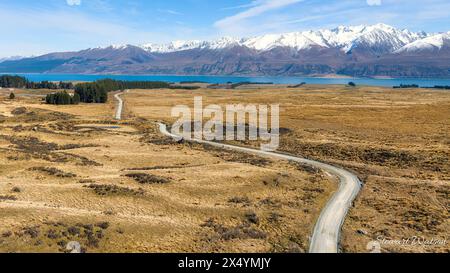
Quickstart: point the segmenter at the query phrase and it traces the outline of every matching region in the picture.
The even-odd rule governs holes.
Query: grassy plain
[[[185,104],[192,106],[194,96],[202,96],[204,105],[213,104],[221,105],[242,103],[267,104],[280,104],[280,125],[283,129],[281,136],[281,151],[319,160],[345,167],[358,174],[365,185],[344,225],[341,246],[344,252],[366,252],[367,243],[375,239],[397,240],[417,237],[441,241],[448,240],[450,227],[449,215],[450,199],[450,92],[424,89],[395,89],[379,87],[314,86],[307,85],[299,88],[284,88],[243,86],[241,90],[204,90],[187,92],[169,91],[150,92],[136,91],[127,95],[130,113],[153,119],[160,119],[170,123],[174,120],[167,116],[172,105]],[[418,245],[382,245],[384,252],[448,252],[450,244],[446,243],[428,246]],[[248,141],[245,145],[256,145]]]
[[[117,122],[112,119],[115,106],[112,96],[108,104],[100,105],[54,106],[42,104],[40,96],[30,96],[34,91],[17,91],[15,100],[7,100],[7,90],[1,94],[0,154],[0,252],[63,252],[69,241],[78,241],[86,252],[307,252],[309,236],[320,210],[337,186],[320,172],[286,162],[263,159],[245,154],[215,150],[197,145],[179,144],[160,135],[153,122],[144,115],[131,114],[131,101],[125,105],[129,114],[124,121]],[[148,108],[155,105],[153,101],[147,101]]]
[[[175,143],[161,136],[154,125],[154,121],[174,122],[170,109],[176,105],[193,105],[193,96],[202,96],[204,104],[280,104],[281,145],[280,150],[342,166],[356,172],[365,184],[343,227],[341,247],[345,252],[366,252],[367,243],[380,237],[395,240],[417,236],[446,240],[449,234],[450,152],[450,92],[420,89],[393,90],[389,88],[305,85],[299,88],[245,86],[235,90],[133,90],[125,94],[125,119],[119,123],[112,119],[115,106],[112,97],[107,105],[50,106],[43,104],[34,91],[16,91],[18,99],[11,101],[7,99],[8,90],[0,90],[0,180],[0,252],[63,251],[68,241],[79,241],[88,252],[268,252],[307,252],[312,229],[321,209],[337,187],[337,182],[319,171],[290,163],[184,143]],[[383,252],[449,252],[449,243],[435,246],[383,245]]]

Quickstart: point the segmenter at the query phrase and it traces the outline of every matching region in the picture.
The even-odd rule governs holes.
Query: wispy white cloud
[[[382,4],[382,0],[367,0],[367,4],[370,6],[380,6]]]
[[[21,1],[5,0],[0,2],[0,19],[9,26],[2,29],[3,36],[8,38],[7,42],[0,43],[0,57],[16,55],[37,55],[41,53],[56,51],[76,50],[103,45],[128,43],[135,44],[152,42],[161,43],[173,40],[204,39],[214,39],[226,35],[237,37],[246,37],[272,33],[278,33],[325,28],[333,28],[339,25],[352,25],[384,23],[400,28],[407,28],[414,31],[424,30],[430,32],[449,31],[450,19],[450,0],[323,0],[270,0],[210,1],[212,5],[205,5],[199,0],[182,1],[178,0],[164,0],[175,4],[168,6],[161,6],[159,12],[155,6],[155,1],[130,0],[124,1],[100,0],[59,0]]]
[[[81,0],[66,0],[67,4],[70,6],[80,6],[82,2]]]
[[[220,10],[228,10],[239,9],[253,7],[258,5],[258,1],[254,1],[248,4],[246,4],[235,6],[225,7]]]
[[[367,25],[379,23],[385,23],[400,28],[407,28],[414,31],[443,31],[448,31],[444,25],[448,25],[450,19],[448,12],[450,5],[449,0],[399,0],[339,0],[327,1],[305,0],[299,5],[292,5],[301,1],[266,1],[261,0],[249,2],[246,8],[237,6],[228,8],[240,8],[245,10],[238,10],[235,14],[215,22],[214,26],[219,35],[243,36],[245,37],[265,34],[331,28],[341,25]],[[268,7],[270,2],[276,5]]]
[[[161,13],[165,13],[173,15],[183,15],[182,13],[174,10],[168,9],[158,9],[157,11]]]
[[[91,47],[104,46],[112,44],[138,44],[145,43],[150,40],[156,41],[161,40],[167,41],[171,39],[170,33],[166,31],[149,31],[145,29],[136,28],[119,21],[107,20],[87,15],[77,11],[62,10],[30,9],[26,9],[14,10],[0,5],[0,18],[15,28],[6,29],[2,32],[9,37],[13,37],[9,42],[0,44],[0,55],[37,55],[49,52],[78,50]],[[42,41],[43,36],[52,37],[47,44]],[[40,32],[43,35],[33,35]]]
[[[111,2],[108,0],[90,0],[84,2],[83,5],[92,10],[96,12],[107,13],[111,13],[115,12],[112,2]]]
[[[287,6],[303,1],[304,0],[255,0],[248,5],[247,4],[248,9],[231,16],[227,17],[215,22],[214,25],[216,27],[223,30],[226,29],[232,29],[241,24],[241,22],[251,18],[259,16],[270,11],[280,9]]]

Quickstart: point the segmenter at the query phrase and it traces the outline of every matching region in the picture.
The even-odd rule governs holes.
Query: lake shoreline
[[[183,75],[145,75],[101,74],[64,74],[20,73],[0,73],[4,75],[8,74],[26,77],[28,80],[37,82],[42,81],[61,81],[84,82],[90,82],[108,78],[116,80],[131,81],[160,81],[177,83],[184,82],[198,82],[214,84],[238,83],[243,82],[266,83],[292,85],[297,85],[303,83],[309,84],[344,85],[353,82],[358,85],[376,86],[391,87],[403,84],[407,85],[416,84],[422,87],[432,87],[436,85],[450,85],[450,79],[432,78],[387,78],[383,77],[371,78],[356,78],[339,75],[329,75],[301,77],[299,76],[231,76],[221,75],[217,76],[201,75],[193,75],[189,76]]]

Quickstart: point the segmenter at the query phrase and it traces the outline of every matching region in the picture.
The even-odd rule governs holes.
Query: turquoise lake
[[[132,81],[154,81],[177,82],[195,81],[211,83],[225,83],[230,82],[234,83],[243,82],[262,82],[278,84],[298,84],[304,82],[308,84],[346,84],[351,81],[359,85],[380,86],[390,87],[402,84],[417,84],[422,87],[431,87],[437,85],[450,85],[450,79],[411,78],[393,79],[356,78],[326,78],[304,77],[286,77],[282,76],[270,77],[265,76],[259,77],[231,76],[176,76],[154,75],[93,75],[71,74],[16,74],[25,77],[31,81],[96,81],[94,80],[109,78],[117,80]]]

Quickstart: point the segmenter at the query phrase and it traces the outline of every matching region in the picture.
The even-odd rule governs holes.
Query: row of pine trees
[[[64,105],[79,104],[80,102],[80,98],[79,94],[75,93],[73,96],[66,92],[67,91],[63,91],[61,92],[54,93],[52,94],[48,94],[45,99],[47,104]]]
[[[64,89],[64,91],[51,94],[48,94],[45,99],[46,103],[51,104],[62,105],[77,104],[81,102],[86,103],[106,103],[108,100],[108,92],[129,89],[195,89],[198,87],[172,86],[171,83],[158,81],[121,81],[109,79],[98,80],[94,82],[86,83],[81,83],[74,85],[70,82],[61,82],[57,83],[48,81],[35,82],[29,81],[24,77],[8,75],[2,75],[0,78],[0,87],[9,88],[47,89],[56,90]],[[70,89],[74,90],[74,95],[70,95],[66,90]]]
[[[0,87],[5,88],[16,88],[39,89],[49,89],[53,90],[60,89],[73,89],[74,87],[73,83],[69,82],[63,82],[61,81],[57,83],[48,81],[35,82],[29,81],[24,77],[20,76],[6,75],[0,75]]]
[[[28,82],[26,78],[18,76],[5,75],[1,75],[3,76],[0,76],[0,87],[5,88],[25,88]]]

